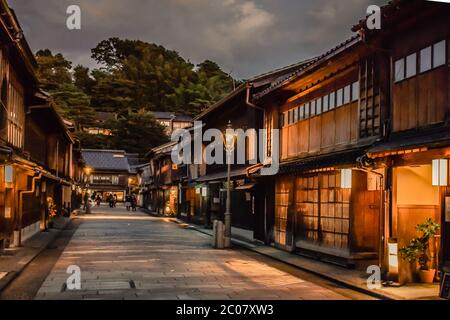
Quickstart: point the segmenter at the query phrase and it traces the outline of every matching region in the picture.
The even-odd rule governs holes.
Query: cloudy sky
[[[112,37],[119,37],[142,40],[156,43],[177,51],[185,58],[196,64],[208,58],[216,61],[228,72],[232,72],[235,77],[246,78],[317,55],[335,46],[351,35],[351,26],[364,16],[369,4],[384,4],[388,0],[125,0],[7,0],[11,7],[15,10],[27,38],[33,50],[48,48],[55,52],[60,52],[76,64],[81,64],[93,67],[95,63],[90,57],[90,49],[96,46],[99,41]],[[82,30],[71,31],[66,28],[67,7],[74,4],[79,5],[82,11]]]

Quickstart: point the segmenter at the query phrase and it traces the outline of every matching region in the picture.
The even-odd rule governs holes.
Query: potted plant
[[[436,269],[430,268],[430,263],[431,259],[429,253],[430,240],[435,236],[437,232],[440,228],[440,225],[436,223],[429,217],[424,223],[417,225],[416,230],[422,233],[422,236],[412,239],[409,245],[400,249],[400,253],[403,259],[411,263],[414,262],[418,262],[420,267],[419,271],[419,275],[422,283],[433,283],[436,272]]]

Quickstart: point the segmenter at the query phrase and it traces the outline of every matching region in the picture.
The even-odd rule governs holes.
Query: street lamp
[[[86,175],[85,183],[85,187],[86,189],[84,198],[85,204],[85,212],[86,214],[90,214],[91,213],[90,208],[89,198],[90,198],[89,190],[88,189],[90,180],[90,176],[92,172],[92,168],[88,167],[86,167],[85,166],[84,171]]]
[[[235,144],[236,136],[234,131],[232,128],[231,121],[229,121],[225,135],[225,143],[224,145],[228,160],[227,163],[227,197],[226,201],[225,224],[224,248],[229,248],[231,245],[231,168],[232,156],[235,148]]]

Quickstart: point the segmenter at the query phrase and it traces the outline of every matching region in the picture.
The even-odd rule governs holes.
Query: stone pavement
[[[186,229],[163,218],[150,217],[140,212],[131,213],[119,208],[111,209],[102,207],[93,210],[93,214],[80,217],[83,221],[37,294],[36,299],[150,299],[154,300],[223,299],[265,299],[269,300],[280,299],[296,300],[301,299],[346,299],[341,295],[328,289],[299,278],[261,262],[237,250],[215,250],[211,248],[211,238],[194,230]],[[81,290],[68,290],[65,284],[68,277],[67,268],[72,265],[78,265],[81,270]]]
[[[55,222],[54,228],[48,230],[48,232],[41,232],[37,234],[30,239],[23,243],[23,247],[17,248],[5,249],[4,254],[0,256],[0,292],[14,280],[26,266],[42,252],[70,222],[70,218],[59,217]]]
[[[368,274],[364,271],[345,268],[332,264],[300,256],[268,246],[253,242],[242,237],[233,237],[232,242],[236,245],[295,267],[352,289],[381,299],[400,300],[439,300],[439,284],[422,284],[418,283],[410,284],[399,287],[383,287],[379,289],[368,289],[367,282]],[[185,224],[183,220],[173,219],[173,221],[181,225],[192,228],[202,233],[212,236],[212,231],[201,226]]]

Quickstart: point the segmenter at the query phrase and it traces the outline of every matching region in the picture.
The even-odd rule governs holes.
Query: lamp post
[[[91,172],[92,174],[92,169],[88,167],[87,166],[84,170],[87,178],[85,181],[86,181],[85,185],[86,189],[84,198],[85,206],[85,212],[86,214],[90,214],[91,213],[90,209],[90,205],[89,198],[90,200],[90,195],[88,192],[89,183]]]
[[[231,165],[232,155],[234,151],[234,148],[236,136],[232,128],[231,121],[229,121],[225,135],[225,145],[224,145],[227,155],[227,197],[226,201],[225,222],[225,226],[224,247],[228,249],[231,245]]]

